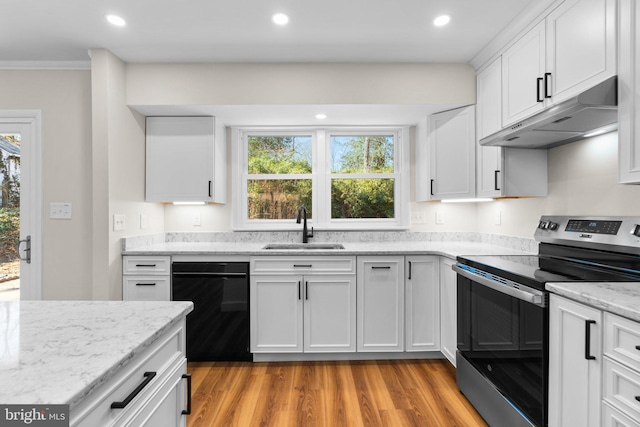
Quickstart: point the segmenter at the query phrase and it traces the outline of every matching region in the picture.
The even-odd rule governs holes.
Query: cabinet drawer
[[[609,313],[605,313],[604,322],[605,331],[604,332],[604,354],[622,363],[623,363],[640,372],[640,323]]]
[[[614,408],[607,403],[603,403],[603,427],[640,427],[640,423],[639,423],[620,411]]]
[[[123,256],[123,274],[126,275],[134,274],[141,275],[169,275],[171,271],[171,267],[170,256]]]
[[[640,374],[617,362],[605,357],[603,360],[603,380],[604,386],[603,399],[613,406],[631,415],[636,419],[640,419]]]
[[[295,273],[307,274],[310,273],[335,274],[355,274],[355,257],[334,257],[329,256],[321,258],[313,257],[298,257],[294,258],[272,257],[257,257],[251,258],[251,274],[272,274]]]
[[[123,300],[128,301],[171,301],[170,282],[170,276],[123,276]]]
[[[101,385],[76,407],[72,409],[71,418],[71,426],[106,426],[117,425],[137,412],[151,397],[165,380],[171,367],[178,361],[184,359],[185,333],[184,320],[164,334],[144,352],[135,357],[133,361],[121,371]],[[145,372],[152,372],[156,375],[149,380],[146,385],[128,404],[125,408],[119,409],[110,407],[115,402],[123,402],[139,386],[147,379]]]

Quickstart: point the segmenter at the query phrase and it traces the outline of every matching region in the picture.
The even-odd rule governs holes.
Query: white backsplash
[[[468,242],[481,243],[530,252],[538,253],[538,244],[535,240],[525,238],[473,232],[413,232],[391,231],[315,231],[312,242],[436,242]],[[127,237],[122,239],[123,251],[132,250],[138,248],[168,242],[235,242],[268,243],[301,242],[301,232],[243,232],[173,232]]]

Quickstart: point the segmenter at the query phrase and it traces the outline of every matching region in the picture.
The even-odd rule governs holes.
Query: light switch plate
[[[494,224],[497,225],[501,225],[501,211],[499,210],[495,212]]]
[[[444,215],[442,211],[436,211],[436,224],[440,224],[438,225],[444,224]]]
[[[124,231],[126,228],[126,215],[122,214],[114,214],[113,217],[113,231]]]
[[[140,214],[140,229],[146,229],[148,225],[148,218],[146,214]]]
[[[50,203],[50,219],[72,219],[72,203]]]
[[[195,212],[193,215],[193,225],[196,226],[201,226],[201,216],[200,212]]]

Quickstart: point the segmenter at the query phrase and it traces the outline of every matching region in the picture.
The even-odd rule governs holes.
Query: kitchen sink
[[[263,249],[270,250],[298,250],[302,249],[307,250],[325,250],[344,249],[344,246],[342,244],[330,243],[271,243],[263,247]]]

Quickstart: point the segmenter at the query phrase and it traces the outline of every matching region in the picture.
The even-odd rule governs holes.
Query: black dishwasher
[[[172,301],[193,301],[194,309],[186,318],[187,327],[186,331],[187,357],[188,361],[252,361],[252,356],[249,350],[249,264],[245,262],[172,262]]]

